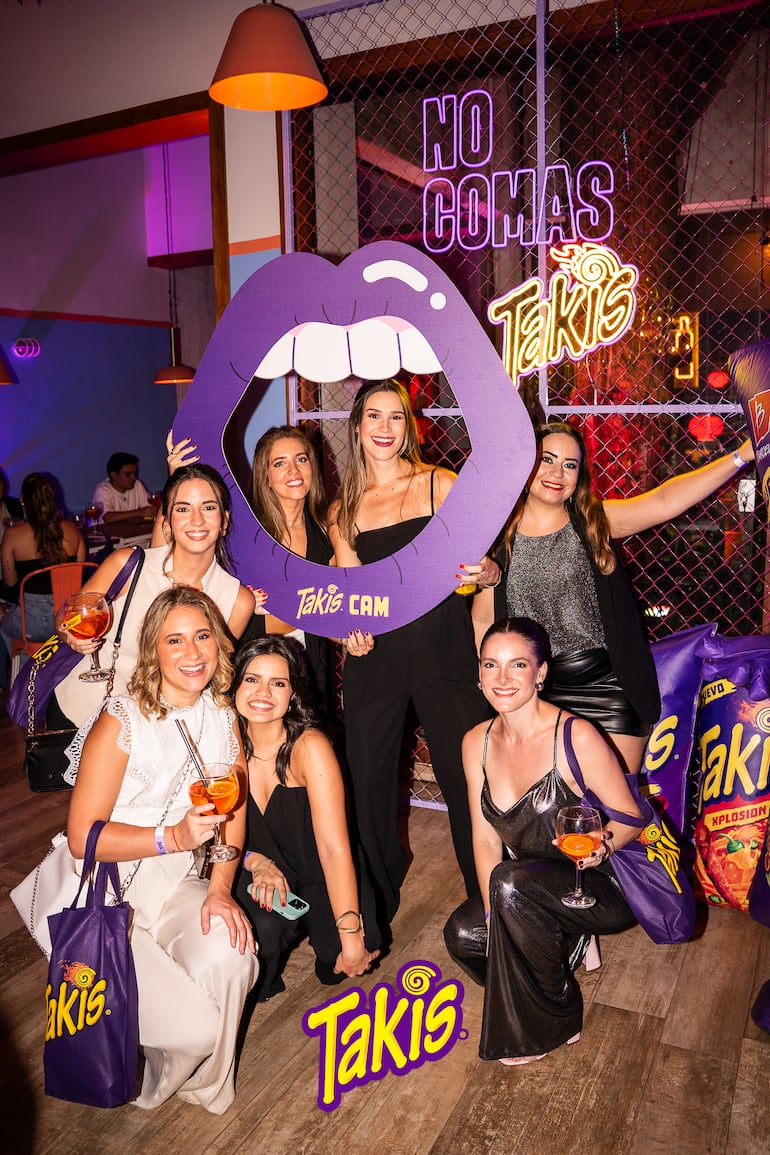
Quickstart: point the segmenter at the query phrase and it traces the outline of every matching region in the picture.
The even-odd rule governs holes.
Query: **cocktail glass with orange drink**
[[[219,815],[228,815],[239,802],[240,785],[236,769],[225,764],[206,764],[204,777],[196,777],[190,782],[189,793],[193,807],[209,803],[213,804],[215,813]],[[220,863],[229,861],[239,856],[240,851],[222,841],[219,822],[214,828],[214,839],[209,850],[209,858],[211,862]]]
[[[577,863],[598,848],[602,839],[602,820],[598,811],[590,807],[580,805],[561,808],[556,817],[555,833],[558,848],[576,864],[576,888],[562,896],[561,901],[564,905],[573,908],[587,908],[593,906],[597,900],[583,891],[581,870],[577,867]]]
[[[57,614],[56,621],[57,632],[65,631],[79,641],[98,639],[104,636],[110,628],[111,618],[111,609],[103,594],[96,592],[80,592],[69,596]],[[91,668],[80,674],[79,679],[84,682],[96,682],[105,681],[110,677],[110,672],[101,668],[97,649],[91,653]]]

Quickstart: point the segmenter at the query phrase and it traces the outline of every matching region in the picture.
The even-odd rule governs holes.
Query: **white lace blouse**
[[[120,722],[119,748],[128,754],[128,764],[111,816],[112,820],[139,826],[154,826],[162,822],[174,825],[191,806],[188,787],[196,772],[175,720],[183,718],[205,763],[234,763],[239,753],[239,745],[233,729],[235,715],[232,709],[218,707],[207,689],[194,706],[183,709],[171,709],[164,719],[143,717],[134,699],[128,696],[108,698],[103,708]],[[95,712],[80,729],[67,752],[72,763],[66,777],[74,784],[85,740],[99,713]]]

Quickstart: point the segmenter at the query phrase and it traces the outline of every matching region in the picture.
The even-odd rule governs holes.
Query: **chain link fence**
[[[552,249],[583,227],[639,271],[635,320],[618,340],[589,349],[587,355],[519,374],[517,383],[534,420],[553,416],[575,421],[586,437],[600,496],[626,498],[737,447],[747,433],[725,369],[730,352],[770,335],[770,14],[767,5],[683,0],[581,4],[554,0],[540,22],[533,5],[444,0],[419,5],[386,1],[315,16],[306,22],[331,83],[326,104],[291,116],[291,157],[294,247],[337,260],[371,240],[401,240],[427,251],[455,282],[502,353],[502,328],[488,320],[489,304],[537,274],[544,280],[556,269]],[[723,634],[747,634],[770,631],[765,514],[749,469],[681,518],[624,542],[624,559],[654,639],[700,622],[717,621]],[[419,416],[425,459],[458,470],[471,449],[462,416],[444,376],[401,373]],[[344,469],[345,417],[360,379],[354,376],[340,383],[296,382],[292,416],[315,429],[331,493]],[[417,734],[416,773],[429,779],[429,755]],[[430,801],[436,788],[419,778],[413,792]]]

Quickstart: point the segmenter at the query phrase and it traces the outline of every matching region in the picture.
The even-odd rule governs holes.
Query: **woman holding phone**
[[[330,985],[366,972],[378,956],[380,939],[368,886],[359,891],[347,827],[345,794],[341,772],[329,740],[319,729],[309,698],[305,658],[302,649],[293,639],[269,636],[249,642],[237,651],[232,691],[248,765],[247,849],[234,893],[252,923],[260,954],[261,969],[256,1001],[264,1001],[285,989],[280,972],[288,951],[307,933],[316,956],[315,973],[322,983]],[[298,919],[283,918],[300,910]]]

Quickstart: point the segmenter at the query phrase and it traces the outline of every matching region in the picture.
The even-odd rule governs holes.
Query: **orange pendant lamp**
[[[244,10],[235,20],[208,93],[213,100],[232,108],[269,111],[287,111],[317,104],[326,97],[328,90],[322,79],[309,38],[297,17],[290,9],[273,3],[263,3]]]

